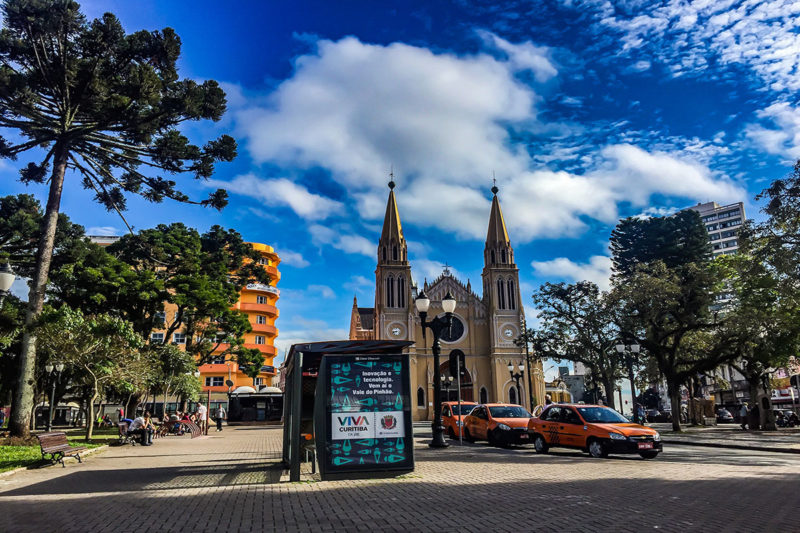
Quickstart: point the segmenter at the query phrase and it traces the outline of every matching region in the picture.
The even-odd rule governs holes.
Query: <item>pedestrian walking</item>
[[[226,417],[226,413],[224,408],[223,408],[221,403],[215,411],[214,416],[217,426],[216,432],[222,431],[222,422]]]
[[[746,403],[742,403],[739,411],[739,415],[742,429],[745,430],[747,429],[747,425],[748,411]]]
[[[122,422],[125,417],[124,408],[120,407],[117,411],[118,417],[118,422]]]
[[[198,402],[197,417],[200,423],[200,428],[204,433],[207,429],[208,417],[208,413],[207,408],[202,402]]]

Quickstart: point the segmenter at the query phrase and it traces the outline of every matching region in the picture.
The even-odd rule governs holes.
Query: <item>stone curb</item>
[[[78,454],[82,459],[87,456],[104,450],[110,447],[106,444],[85,451]],[[23,471],[31,469],[27,466],[23,466],[4,472],[0,472],[0,479],[4,478]]]
[[[800,454],[800,449],[757,446],[730,444],[723,444],[707,442],[702,442],[683,440],[669,440],[661,438],[664,444],[691,446],[734,449],[779,453]]]

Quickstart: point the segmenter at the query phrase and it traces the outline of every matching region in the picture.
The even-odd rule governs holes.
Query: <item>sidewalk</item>
[[[800,454],[800,428],[781,428],[777,431],[750,431],[742,430],[738,424],[727,424],[707,427],[699,426],[685,426],[682,433],[672,432],[672,424],[656,423],[649,426],[659,431],[665,444],[673,444],[750,450]]]

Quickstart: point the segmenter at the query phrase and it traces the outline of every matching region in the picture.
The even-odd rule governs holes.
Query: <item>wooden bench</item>
[[[43,460],[48,460],[46,456],[49,455],[51,463],[60,462],[65,468],[64,457],[73,456],[77,458],[80,464],[82,463],[80,452],[85,451],[86,447],[71,447],[68,443],[65,432],[52,432],[35,435],[39,441]]]

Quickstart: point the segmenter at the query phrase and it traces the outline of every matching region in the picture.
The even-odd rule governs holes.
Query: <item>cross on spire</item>
[[[390,190],[393,190],[395,186],[393,170],[393,163],[390,168],[390,180],[388,184]]]
[[[447,262],[443,265],[443,271],[444,275],[451,276],[450,266]]]
[[[496,180],[495,173],[493,170],[493,186],[491,189],[492,192],[495,196],[499,191],[499,190],[496,185]]]

